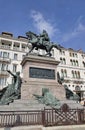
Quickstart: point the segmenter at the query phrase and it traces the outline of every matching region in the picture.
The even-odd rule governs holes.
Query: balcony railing
[[[13,47],[13,50],[18,51],[20,51],[20,48],[18,47]]]
[[[0,48],[3,49],[11,49],[11,46],[5,45],[0,45]]]
[[[26,52],[26,48],[22,48],[21,51]]]
[[[0,70],[0,76],[8,76],[9,75],[7,71],[5,70]]]
[[[77,83],[81,84],[85,82],[85,80],[82,78],[74,78],[68,77],[64,77],[64,80],[68,82],[72,81],[73,82],[77,84]]]
[[[11,59],[7,57],[0,57],[0,61],[3,62],[10,63],[11,61]]]

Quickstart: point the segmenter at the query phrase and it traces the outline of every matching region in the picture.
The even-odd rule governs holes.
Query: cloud
[[[56,39],[56,42],[58,42],[62,43],[67,42],[75,38],[79,38],[77,37],[82,36],[83,33],[85,33],[84,17],[82,16],[80,16],[74,24],[74,26],[73,24],[74,28],[70,30],[70,27],[69,30],[71,31],[65,32],[63,34],[62,30],[59,29],[59,27],[56,27],[56,22],[52,23],[53,22],[48,19],[45,19],[45,18],[42,13],[38,12],[39,11],[32,10],[31,13],[31,17],[33,21],[35,27],[40,34],[44,28],[48,33],[50,38],[55,39],[54,42]]]
[[[54,26],[56,25],[50,22],[52,21],[48,21],[50,20],[44,18],[43,14],[39,12],[33,10],[32,12],[31,10],[31,16],[34,22],[34,25],[39,33],[42,32],[43,29],[45,29],[48,33],[50,37],[52,37],[57,33],[59,33],[59,29]]]
[[[63,42],[67,42],[68,41],[81,35],[83,34],[81,33],[85,33],[85,25],[80,22],[78,22],[77,26],[70,32],[63,34],[62,39]]]

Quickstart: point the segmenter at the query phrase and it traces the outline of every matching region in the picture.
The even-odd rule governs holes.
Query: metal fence
[[[68,104],[64,104],[61,108],[57,109],[54,108],[50,109],[45,109],[44,107],[44,110],[22,111],[0,111],[0,127],[11,127],[15,126],[28,125],[38,125],[49,126],[68,125],[83,124],[85,123],[85,109],[71,109],[66,105]]]

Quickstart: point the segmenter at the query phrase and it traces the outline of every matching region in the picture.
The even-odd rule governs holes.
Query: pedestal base
[[[33,94],[42,95],[42,88],[48,88],[56,98],[61,100],[65,99],[65,91],[64,87],[57,82],[57,65],[60,63],[53,58],[49,57],[45,57],[30,55],[28,55],[28,56],[24,58],[21,64],[22,65],[23,73],[23,81],[24,81],[21,88],[21,99],[32,99],[34,98]]]

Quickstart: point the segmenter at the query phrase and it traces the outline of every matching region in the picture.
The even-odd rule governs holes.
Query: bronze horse
[[[60,46],[49,41],[44,41],[43,44],[40,44],[40,39],[41,37],[30,31],[26,33],[27,39],[28,37],[28,42],[32,44],[32,48],[30,50],[26,55],[27,55],[32,52],[35,47],[36,50],[40,49],[44,50],[48,53],[46,55],[52,56],[50,55],[52,55],[51,52],[52,48],[54,47],[59,50],[61,50]]]

